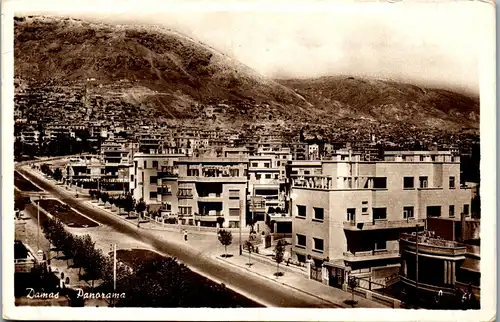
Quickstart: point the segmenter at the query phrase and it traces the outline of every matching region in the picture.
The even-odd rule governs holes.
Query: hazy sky
[[[226,12],[186,11],[163,13],[159,10],[153,14],[145,12],[132,14],[125,11],[111,14],[91,14],[95,18],[108,22],[127,23],[146,23],[162,25],[179,31],[203,42],[231,56],[267,76],[280,78],[309,77],[328,75],[358,75],[391,79],[425,85],[442,87],[478,93],[478,57],[485,28],[491,23],[484,14],[490,5],[466,2],[462,3],[407,5],[371,5],[335,8],[328,10],[313,8],[306,10],[275,11],[270,10]],[[79,13],[72,16],[88,17]]]

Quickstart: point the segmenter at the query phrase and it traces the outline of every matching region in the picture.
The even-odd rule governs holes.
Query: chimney
[[[466,224],[465,215],[462,211],[461,216],[461,232],[460,241],[463,242],[464,242],[466,235],[465,237],[466,231]]]

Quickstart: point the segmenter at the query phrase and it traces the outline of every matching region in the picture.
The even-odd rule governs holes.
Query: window
[[[318,208],[314,207],[314,218],[312,219],[323,221],[324,219],[324,209],[322,208]]]
[[[387,241],[385,240],[379,240],[377,241],[376,241],[374,247],[376,251],[379,250],[386,250],[387,248]]]
[[[424,157],[422,154],[420,157],[420,161],[424,161]]]
[[[240,216],[240,209],[238,208],[230,208],[229,211],[229,215],[232,216]]]
[[[302,205],[297,205],[297,216],[302,217],[306,217],[306,206]]]
[[[414,207],[412,206],[408,206],[403,208],[403,218],[405,219],[410,218],[414,218]]]
[[[347,211],[347,221],[355,221],[355,217],[356,209],[354,208],[348,208]]]
[[[134,175],[131,175],[130,181],[134,181]]]
[[[310,173],[310,171],[309,170],[305,170],[304,173],[305,175],[309,175]]]
[[[455,218],[455,206],[453,205],[449,205],[449,217],[453,218],[454,216]]]
[[[239,200],[240,198],[239,192],[241,191],[237,190],[229,190],[229,199],[235,200]]]
[[[188,206],[180,206],[178,207],[179,209],[179,213],[182,215],[191,215],[192,207]]]
[[[427,217],[440,217],[441,215],[441,206],[427,206]]]
[[[403,185],[404,189],[409,189],[414,188],[414,177],[404,177],[404,183]]]
[[[278,160],[276,164],[277,164],[277,167],[281,166],[280,165],[280,161]]]
[[[150,184],[157,184],[157,177],[155,176],[150,176]]]
[[[296,234],[296,246],[298,247],[305,248],[306,246],[306,235]]]
[[[318,251],[319,251],[323,252],[324,248],[324,244],[323,239],[315,238],[313,238],[313,250]]]
[[[267,179],[271,179],[271,174],[265,174],[265,178]]]
[[[467,204],[466,203],[463,207],[463,211],[465,216],[469,216],[469,205]]]
[[[155,191],[151,191],[149,194],[149,198],[152,199],[156,199],[157,197],[157,192]]]
[[[450,176],[449,179],[449,189],[455,189],[455,178],[454,176]]]
[[[265,168],[270,168],[270,163],[269,162],[265,162],[264,165]]]
[[[362,214],[367,214],[368,212],[368,208],[367,207],[363,207],[362,210]]]
[[[230,176],[233,177],[238,177],[239,175],[239,169],[230,169]]]
[[[383,220],[387,219],[387,208],[373,208],[373,219],[376,220]]]
[[[163,195],[171,195],[172,193],[172,187],[169,185],[164,185],[166,186],[162,186],[162,190],[161,190]]]
[[[158,168],[158,161],[152,161],[152,167],[156,169]]]
[[[254,162],[252,163],[252,167],[258,167],[258,163]]]
[[[373,178],[373,188],[376,189],[386,189],[387,187],[387,178],[383,177],[377,177]]]
[[[420,188],[427,188],[428,186],[428,177],[426,176],[422,176],[420,177],[419,178]]]
[[[278,176],[280,175],[276,174],[274,175],[274,179],[278,179]]]
[[[256,180],[260,180],[261,178],[261,174],[257,174],[255,175],[256,179]]]
[[[186,188],[180,188],[178,191],[178,196],[183,196],[192,197],[192,189]]]
[[[144,169],[148,168],[147,167],[147,160],[145,160],[143,164],[144,164]]]

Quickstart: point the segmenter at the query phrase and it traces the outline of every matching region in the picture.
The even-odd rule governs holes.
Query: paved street
[[[278,307],[339,307],[334,304],[306,294],[288,287],[280,285],[240,269],[232,267],[209,256],[203,248],[193,247],[180,239],[164,238],[170,235],[162,231],[150,231],[132,224],[116,216],[111,215],[105,211],[74,199],[70,194],[62,191],[24,169],[19,169],[20,172],[57,198],[105,226],[111,227],[115,230],[151,247],[162,254],[175,257],[190,267],[194,271],[204,275],[215,281],[220,282],[251,299],[267,306]]]

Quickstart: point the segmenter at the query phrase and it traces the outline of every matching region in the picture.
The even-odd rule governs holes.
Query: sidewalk
[[[273,274],[277,272],[277,265],[267,265],[252,259],[250,260],[251,266],[246,265],[249,263],[248,256],[241,256],[237,255],[227,258],[216,256],[217,259],[243,270],[253,273],[272,281],[308,294],[312,296],[332,303],[339,306],[346,307],[352,307],[347,305],[343,301],[352,299],[352,294],[336,288],[328,286],[317,281],[308,279],[303,275],[283,271],[283,265],[280,264],[279,271],[284,273],[284,276],[277,277]],[[355,295],[355,300],[359,303],[354,307],[371,308],[386,308],[388,307]]]
[[[317,281],[308,279],[302,270],[297,268],[297,272],[293,272],[294,268],[286,267],[286,263],[280,264],[280,271],[284,272],[284,276],[278,277],[274,276],[276,269],[276,264],[269,260],[268,264],[264,258],[257,261],[254,254],[251,255],[251,260],[252,266],[247,266],[248,260],[248,253],[244,252],[242,256],[239,255],[239,235],[233,233],[233,244],[227,247],[227,253],[234,255],[229,258],[222,258],[221,255],[224,254],[224,248],[219,242],[215,233],[188,231],[188,240],[184,242],[184,235],[181,230],[172,230],[172,228],[160,227],[154,227],[157,225],[150,223],[141,223],[140,228],[150,233],[163,240],[167,240],[183,246],[188,247],[197,252],[202,256],[206,256],[231,266],[237,269],[243,270],[282,285],[326,301],[338,306],[351,308],[351,306],[344,303],[345,300],[350,300],[352,297],[351,293],[323,284]],[[79,200],[119,218],[132,224],[137,225],[137,219],[130,220],[101,206],[88,200],[83,200],[79,198]],[[355,299],[359,303],[354,307],[377,308],[386,308],[388,307],[355,295]],[[101,233],[96,232],[96,228],[89,228],[86,232],[92,235],[98,233],[99,238],[104,238],[107,233],[106,228],[100,228]],[[110,242],[107,238],[98,244],[105,249],[105,244]],[[242,244],[248,237],[245,233],[242,237]],[[69,192],[62,187],[58,186],[62,190]]]

